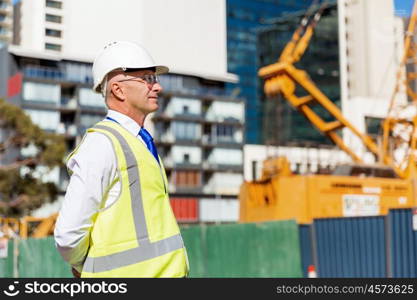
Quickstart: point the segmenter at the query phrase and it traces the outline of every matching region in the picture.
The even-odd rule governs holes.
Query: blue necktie
[[[139,132],[139,136],[143,139],[147,146],[147,147],[159,163],[159,160],[157,150],[152,137],[148,131],[144,128],[141,128]]]

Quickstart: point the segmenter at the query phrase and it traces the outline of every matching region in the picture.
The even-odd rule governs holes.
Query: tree
[[[22,109],[5,101],[0,99],[0,131],[2,131],[4,137],[0,142],[0,155],[4,156],[7,153],[16,152],[15,158],[0,165],[0,214],[11,216],[20,216],[29,214],[32,210],[38,208],[44,203],[53,201],[57,197],[58,189],[54,183],[44,183],[33,174],[38,166],[45,166],[48,170],[63,165],[63,158],[67,150],[64,137],[53,133],[48,133],[32,123],[30,117],[26,115]],[[34,155],[27,157],[20,156],[20,149],[30,145],[36,148]],[[26,167],[25,172],[21,172],[21,167]]]

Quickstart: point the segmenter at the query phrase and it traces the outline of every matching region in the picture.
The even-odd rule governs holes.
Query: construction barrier
[[[297,224],[293,221],[276,221],[272,222],[218,225],[206,226],[202,225],[183,228],[182,232],[189,257],[191,268],[190,277],[262,277],[302,277],[300,247]]]
[[[316,266],[319,277],[353,277],[357,278],[364,277],[386,277],[386,241],[384,216],[378,216],[374,217],[366,217],[319,219],[314,221],[314,227],[317,261]]]
[[[315,219],[312,225],[299,225],[302,262],[304,277],[309,277],[308,270],[313,266],[319,277],[346,277],[361,278],[365,277],[386,278],[417,277],[417,209],[392,209],[387,216],[379,216]]]
[[[62,278],[73,277],[69,266],[61,257],[55,247],[53,236],[48,237],[39,239],[33,238],[24,239],[16,238],[8,240],[8,246],[7,257],[3,258],[0,258],[0,277],[15,277],[34,278],[38,277],[51,278]]]
[[[256,224],[197,225],[181,228],[187,250],[191,269],[190,277],[302,277],[301,259],[297,224],[293,221],[276,221]],[[17,238],[8,240],[8,250],[7,257],[0,259],[0,277],[72,277],[69,265],[63,261],[55,247],[53,237],[38,239],[33,238],[23,239]]]
[[[302,267],[303,273],[303,277],[309,277],[308,271],[310,266],[314,265],[312,246],[313,248],[312,239],[311,225],[306,225],[300,224],[299,227],[300,250],[301,254]]]
[[[390,247],[386,252],[390,253],[388,261],[388,277],[417,277],[417,211],[414,209],[403,209],[401,210],[394,210],[389,213],[387,220],[387,237]]]
[[[12,240],[1,239],[0,256],[0,277],[4,278],[4,277],[8,278],[15,277],[14,274],[14,265],[16,262],[13,258],[14,249],[15,249],[14,245],[14,241]]]
[[[191,268],[190,277],[351,277],[357,278],[368,277],[417,277],[417,211],[410,209],[394,209],[384,216],[315,219],[312,225],[298,225],[293,221],[276,221],[272,222],[217,225],[195,225],[183,226],[181,229],[187,249]],[[71,277],[70,268],[62,259],[55,247],[53,237],[38,239],[33,238],[23,239],[16,236],[12,239],[0,238],[0,277]]]

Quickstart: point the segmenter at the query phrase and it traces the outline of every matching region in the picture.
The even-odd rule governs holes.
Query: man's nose
[[[162,91],[163,89],[160,83],[158,82],[156,83],[152,86],[152,90],[157,93],[163,92]]]

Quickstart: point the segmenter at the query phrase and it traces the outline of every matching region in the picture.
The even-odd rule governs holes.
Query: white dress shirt
[[[116,157],[111,143],[109,139],[101,133],[91,132],[86,135],[77,152],[67,163],[67,167],[73,172],[68,185],[66,193],[56,224],[54,234],[57,248],[66,261],[68,261],[76,270],[81,271],[83,263],[88,252],[90,235],[93,224],[92,218],[97,212],[105,210],[115,202],[119,195],[121,186],[117,169]],[[137,135],[141,128],[134,120],[127,116],[113,110],[109,110],[107,116],[115,120],[132,134],[138,138],[146,145],[144,141]]]

